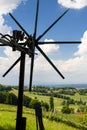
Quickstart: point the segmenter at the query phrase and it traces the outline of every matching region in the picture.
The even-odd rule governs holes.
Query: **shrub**
[[[5,103],[6,102],[7,94],[6,92],[0,92],[0,103]]]
[[[69,106],[64,106],[61,111],[62,111],[62,113],[70,114],[71,112],[71,108],[67,107]]]
[[[32,108],[35,109],[36,108],[42,105],[41,104],[37,99],[32,99],[29,105],[31,109]]]
[[[50,110],[53,111],[54,111],[54,100],[53,96],[50,96],[50,101],[49,99],[50,106]]]
[[[41,102],[41,105],[43,108],[44,109],[47,111],[49,110],[49,106],[48,103],[44,102]]]
[[[16,95],[12,93],[9,93],[7,94],[6,103],[12,105],[17,105],[18,100]]]
[[[31,98],[27,96],[24,95],[23,99],[24,97],[23,101],[23,105],[27,107],[29,107],[30,101],[31,103]]]

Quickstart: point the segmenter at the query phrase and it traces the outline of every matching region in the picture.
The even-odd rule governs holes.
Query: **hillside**
[[[15,130],[15,126],[16,120],[15,121],[16,117],[16,107],[14,106],[0,104],[0,130]],[[57,129],[66,130],[64,129],[71,130],[75,130],[77,129],[68,126],[63,123],[59,123],[54,121],[51,121],[45,118],[43,118],[43,119],[45,130],[50,130],[48,129],[53,130],[59,130]],[[27,118],[27,121],[26,130],[36,130],[36,121],[34,113],[34,110],[24,108],[24,111],[23,116]],[[8,116],[9,114],[9,118]]]
[[[86,105],[87,99],[87,90],[85,89],[78,89],[80,90],[73,88],[52,88],[37,86],[39,87],[33,87],[33,91],[29,93],[27,87],[24,91],[24,110],[23,114],[26,118],[27,116],[27,129],[31,128],[31,130],[32,130],[31,126],[28,126],[28,121],[32,123],[29,124],[35,123],[35,113],[33,104],[31,104],[31,102],[34,103],[40,102],[42,106],[43,110],[43,119],[46,130],[52,129],[56,130],[58,128],[63,130],[66,128],[70,130],[76,130],[81,129],[87,130],[87,109]],[[14,117],[13,119],[15,120],[16,119],[17,103],[16,103],[18,91],[17,88],[11,87],[11,89],[7,90],[7,86],[5,91],[5,88],[0,91],[0,102],[1,100],[1,95],[5,94],[6,100],[4,97],[4,104],[1,104],[0,106],[0,110],[1,122],[3,122],[2,120],[5,120],[5,123],[0,125],[1,127],[5,128],[5,125],[6,124],[8,124],[9,128],[11,127],[11,130],[13,129],[14,130],[16,121],[13,122],[12,127],[10,123],[11,118]],[[52,111],[51,112],[50,105],[50,97],[53,97],[54,106],[54,110]],[[7,117],[8,113],[10,116],[8,121],[7,122],[8,115]],[[37,126],[34,126],[35,130],[36,129],[35,127]],[[10,105],[5,105],[8,104]],[[3,128],[2,130],[4,130]],[[8,130],[7,128],[6,130]],[[14,105],[16,106],[13,106]],[[30,120],[32,121],[29,121]]]

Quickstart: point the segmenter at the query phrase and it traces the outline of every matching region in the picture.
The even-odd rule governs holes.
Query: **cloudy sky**
[[[33,84],[59,84],[57,83],[66,84],[87,83],[87,79],[86,81],[87,75],[87,12],[87,0],[50,0],[44,0],[40,1],[39,16],[38,20],[37,37],[44,32],[45,29],[49,27],[67,8],[71,8],[70,9],[56,25],[40,40],[43,41],[81,41],[82,43],[78,45],[79,44],[71,45],[60,45],[56,44],[52,45],[53,44],[47,45],[42,45],[40,46],[65,77],[64,81],[55,71],[49,64],[43,56],[37,50],[35,51],[39,54],[35,56],[33,82]],[[8,14],[10,11],[14,16],[31,35],[33,35],[34,26],[35,20],[36,0],[8,0],[10,1],[4,0],[0,0],[0,33],[7,34],[12,34],[12,30],[16,29],[20,30],[20,29],[10,17]],[[18,85],[19,75],[19,65],[18,63],[11,72],[4,78],[2,76],[20,55],[20,53],[18,52],[12,52],[12,49],[9,47],[0,47],[0,83],[3,84],[14,85]],[[28,85],[29,83],[30,64],[30,60],[28,56],[26,56],[26,60],[25,81],[25,85]]]

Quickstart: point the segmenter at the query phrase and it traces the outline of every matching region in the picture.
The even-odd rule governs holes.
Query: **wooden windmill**
[[[54,69],[61,77],[63,79],[65,78],[62,74],[52,62],[44,52],[38,45],[49,44],[79,44],[82,42],[78,41],[63,41],[47,42],[40,42],[40,40],[55,24],[70,10],[68,9],[59,17],[40,35],[39,36],[39,37],[36,36],[37,32],[38,15],[39,11],[39,4],[40,0],[37,0],[36,11],[35,25],[34,30],[34,34],[31,36],[22,26],[13,16],[10,12],[9,14],[11,17],[20,28],[21,30],[22,31],[16,30],[13,31],[13,35],[12,36],[8,35],[6,35],[0,34],[1,36],[0,40],[0,44],[1,48],[3,46],[9,46],[11,47],[13,51],[17,51],[16,50],[21,52],[20,56],[8,70],[4,73],[3,77],[5,77],[16,64],[20,61],[20,69],[19,84],[18,101],[17,117],[16,126],[16,130],[22,130],[22,126],[21,128],[22,122],[21,124],[22,120],[22,115],[23,103],[22,105],[23,101],[23,94],[24,80],[25,64],[25,58],[26,54],[29,55],[29,56],[31,60],[30,72],[30,76],[29,91],[31,91],[32,85],[33,69],[34,65],[35,49],[36,47],[37,49],[43,56]],[[21,42],[22,41],[23,41],[25,42]],[[24,40],[25,38],[25,41]]]

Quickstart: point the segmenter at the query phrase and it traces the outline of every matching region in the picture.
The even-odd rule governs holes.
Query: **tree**
[[[6,103],[12,105],[17,105],[17,102],[18,100],[16,95],[12,93],[8,93],[6,100]]]
[[[62,111],[62,113],[70,114],[71,112],[71,110],[68,106],[64,106],[61,111]]]
[[[41,106],[41,103],[36,99],[32,99],[29,105],[30,107],[34,109]]]
[[[0,92],[0,103],[5,103],[6,102],[7,94],[6,92]]]
[[[24,106],[29,107],[30,101],[31,103],[31,98],[27,96],[24,95],[23,104]]]
[[[43,109],[44,110],[48,111],[49,110],[49,106],[47,102],[45,102],[41,101],[41,105]]]
[[[0,84],[0,91],[5,91],[7,92],[13,89],[12,88],[11,86],[4,86]]]
[[[64,113],[69,114],[74,112],[74,109],[69,107],[69,105],[68,100],[64,106],[63,106],[61,110],[63,114]]]
[[[50,100],[49,101],[50,105],[50,109],[53,113],[54,109],[54,100],[53,96],[50,96]]]
[[[66,103],[66,101],[64,99],[62,102],[63,107]]]

